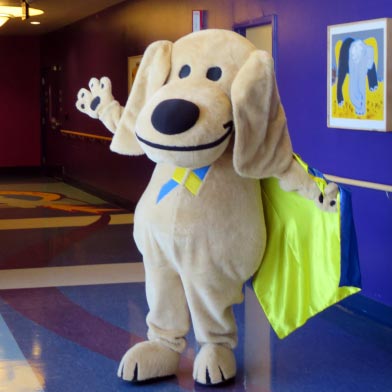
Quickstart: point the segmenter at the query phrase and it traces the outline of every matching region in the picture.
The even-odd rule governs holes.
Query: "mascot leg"
[[[129,349],[121,361],[118,371],[118,376],[127,381],[137,382],[175,375],[178,370],[180,355],[184,350],[186,345],[184,337],[188,331],[190,326],[189,315],[183,288],[180,277],[171,267],[161,266],[154,267],[145,262],[147,299],[150,310],[146,320],[149,327],[148,335],[149,341],[140,343]]]
[[[208,385],[217,385],[228,381],[234,378],[236,374],[236,361],[232,350],[237,344],[237,329],[232,307],[233,304],[241,303],[243,299],[241,278],[235,277],[229,277],[221,270],[215,272],[211,271],[199,275],[194,273],[187,276],[183,281],[192,318],[196,338],[201,348],[194,362],[193,377],[197,383]]]

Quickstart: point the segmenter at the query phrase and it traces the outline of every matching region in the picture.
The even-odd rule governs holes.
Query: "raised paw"
[[[236,362],[232,350],[224,346],[215,344],[208,344],[203,345],[194,362],[193,377],[197,383],[205,385],[217,385],[228,382],[234,378],[236,374]]]
[[[89,83],[89,90],[84,88],[80,89],[77,95],[77,99],[76,106],[79,111],[88,115],[93,118],[99,118],[100,113],[114,100],[111,90],[111,84],[110,79],[106,77],[102,77],[99,81],[97,78],[92,78]]]
[[[324,193],[320,193],[317,202],[319,206],[319,208],[325,211],[334,212],[338,211],[337,210],[337,201],[338,191],[339,191],[338,187],[335,183],[331,182],[324,188]]]
[[[138,343],[126,352],[121,361],[116,375],[126,381],[139,382],[175,375],[178,369],[179,364],[180,354],[155,341],[145,341],[147,342]]]

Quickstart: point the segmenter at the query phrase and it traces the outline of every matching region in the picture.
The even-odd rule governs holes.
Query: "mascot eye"
[[[181,78],[185,78],[185,77],[189,76],[190,72],[191,74],[191,69],[189,65],[183,65],[179,73],[179,77]]]
[[[222,71],[220,67],[211,67],[207,70],[207,74],[206,75],[209,80],[216,81],[220,79],[222,74]]]

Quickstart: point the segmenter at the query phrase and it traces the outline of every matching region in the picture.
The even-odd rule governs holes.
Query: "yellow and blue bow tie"
[[[208,171],[211,166],[205,166],[200,168],[191,170],[186,168],[177,167],[174,172],[172,178],[166,183],[162,187],[157,198],[157,204],[163,198],[171,191],[179,185],[183,186],[190,192],[194,195],[198,195],[197,194]]]

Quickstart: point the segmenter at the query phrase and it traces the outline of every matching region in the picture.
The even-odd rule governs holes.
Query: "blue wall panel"
[[[355,179],[392,185],[392,133],[337,129],[327,128],[327,26],[331,25],[379,18],[392,17],[392,2],[388,0],[330,0],[326,1],[302,0],[297,1],[269,0],[262,2],[264,14],[277,14],[277,78],[281,97],[287,116],[294,149],[298,153],[311,165],[328,174]],[[359,243],[364,295],[388,305],[392,307],[392,195],[388,198],[384,192],[353,187],[352,192],[355,218]]]

